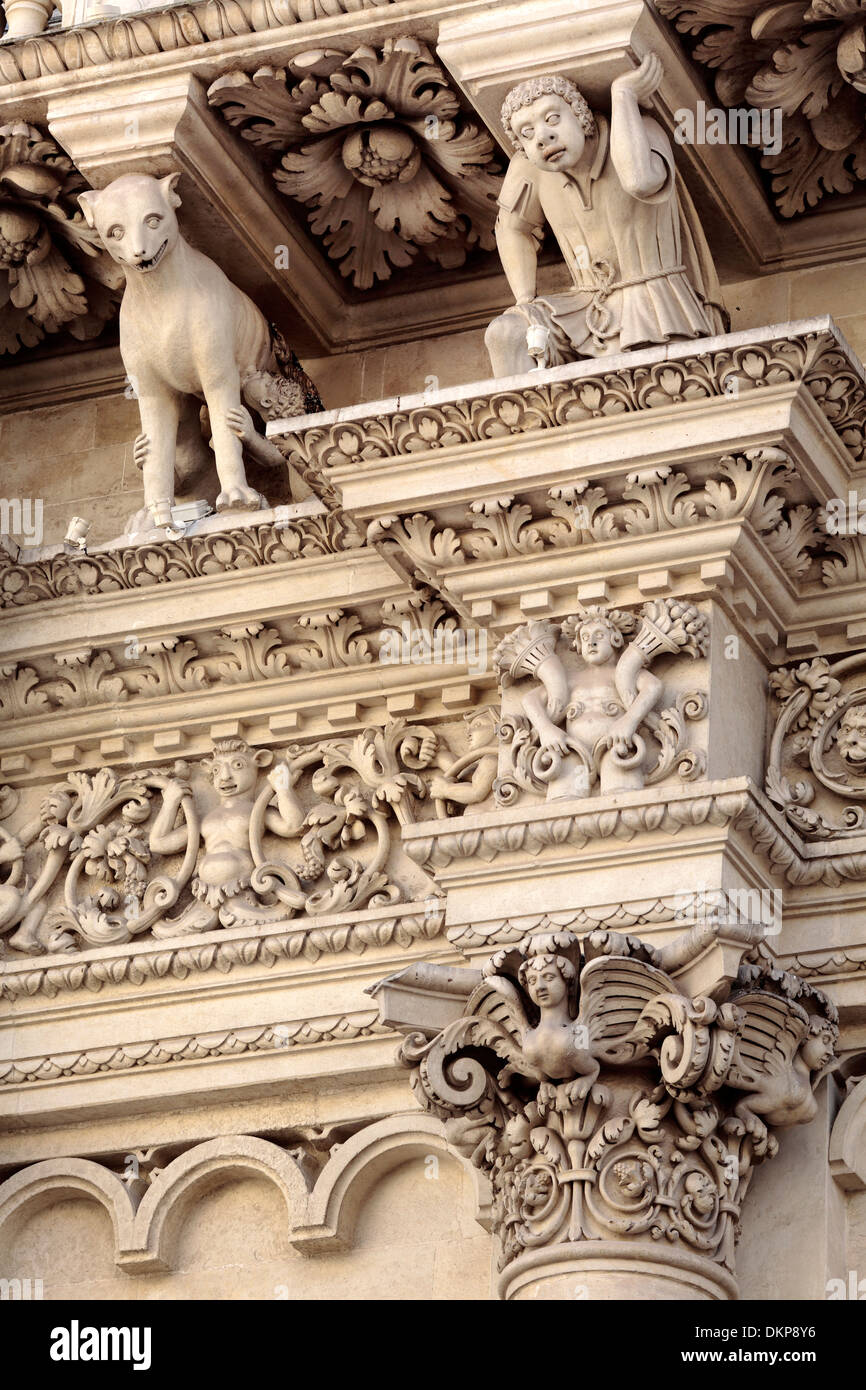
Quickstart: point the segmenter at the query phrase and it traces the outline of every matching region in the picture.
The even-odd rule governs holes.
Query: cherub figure
[[[589,606],[562,622],[561,635],[578,654],[581,664],[566,663],[556,650],[555,630],[547,624],[525,625],[514,632],[498,646],[493,659],[503,673],[503,683],[530,674],[542,684],[522,697],[522,707],[537,734],[548,763],[548,799],[570,795],[586,795],[597,775],[602,794],[643,787],[646,774],[646,742],[637,731],[659,705],[663,692],[662,682],[646,668],[661,651],[701,655],[706,651],[707,622],[694,606],[670,599],[645,604],[640,620],[620,610]],[[625,636],[634,633],[634,639],[625,646]]]
[[[495,376],[528,372],[537,362],[549,366],[674,340],[709,336],[726,331],[727,320],[707,244],[688,194],[677,179],[671,143],[659,123],[641,113],[664,76],[659,59],[650,53],[637,69],[618,77],[611,86],[611,121],[592,111],[574,83],[560,75],[536,76],[509,91],[500,114],[505,134],[515,151],[502,187],[496,231],[497,247],[516,304],[490,324],[485,338]],[[541,297],[537,296],[537,260],[545,221],[553,231],[573,281],[572,289]]]
[[[810,1014],[793,1000],[762,991],[734,999],[734,1003],[745,1010],[746,1016],[727,1083],[748,1094],[734,1106],[734,1114],[761,1149],[768,1143],[768,1126],[781,1127],[810,1122],[818,1111],[813,1090],[834,1058],[838,1032],[833,1006],[824,999],[828,1012]],[[773,1047],[767,1046],[767,1038],[773,1038]]]
[[[429,789],[430,798],[437,802],[436,812],[439,817],[447,816],[449,803],[461,808],[483,802],[491,793],[497,772],[498,762],[498,749],[495,732],[495,716],[490,709],[472,710],[465,718],[469,750],[457,759],[438,753],[436,757],[442,772],[432,776]]]
[[[212,929],[224,918],[231,920],[265,921],[270,911],[257,901],[250,890],[250,879],[255,867],[250,844],[250,823],[253,815],[259,771],[271,763],[273,754],[267,749],[253,750],[243,738],[216,739],[211,757],[204,761],[220,801],[202,817],[200,832],[204,846],[190,888],[197,901],[178,917],[154,927],[154,935],[169,936]],[[179,778],[168,783],[163,794],[163,802],[151,828],[149,846],[152,852],[167,855],[183,852],[187,844],[187,827],[174,828],[182,801],[193,796],[187,783]],[[305,813],[294,791],[285,764],[281,764],[267,777],[278,804],[265,810],[265,829],[287,838],[298,834],[304,823]]]

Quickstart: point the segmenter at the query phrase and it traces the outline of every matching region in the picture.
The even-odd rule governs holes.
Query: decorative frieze
[[[267,969],[284,960],[299,960],[312,964],[324,956],[348,953],[356,958],[368,950],[394,945],[404,949],[417,941],[433,940],[441,934],[444,923],[444,899],[431,895],[421,904],[386,907],[318,920],[313,925],[302,920],[285,926],[230,930],[180,943],[137,940],[127,952],[116,947],[90,948],[71,958],[53,957],[50,962],[32,962],[17,954],[0,960],[0,997],[9,1001],[41,995],[54,999],[59,993],[86,990],[96,993],[106,987],[143,984],[167,978],[183,980],[194,974],[216,971],[222,976],[253,965]]]
[[[387,411],[365,416],[362,411],[342,412],[333,423],[274,424],[268,431],[307,480],[318,475],[333,485],[354,473],[380,469],[396,458],[420,459],[427,454],[485,441],[493,445],[521,436],[574,424],[621,419],[632,414],[733,397],[736,403],[763,389],[803,384],[855,465],[866,457],[866,383],[830,331],[817,329],[780,338],[750,334],[748,342],[737,341],[741,335],[707,340],[705,352],[680,343],[662,352],[658,360],[645,365],[642,354],[618,356],[603,372],[585,364],[552,370],[537,382],[475,392],[471,397],[427,404],[414,397],[410,409],[395,401]]]
[[[302,672],[333,670],[372,663],[377,637],[365,631],[360,616],[338,609],[302,614],[290,627],[286,638],[277,627],[258,622],[229,624],[202,638],[129,636],[123,650],[126,658],[85,648],[58,653],[40,672],[31,665],[8,664],[0,667],[0,722],[58,711],[112,705],[134,698],[161,698],[201,690],[286,677]]]
[[[224,531],[82,554],[61,551],[48,559],[20,562],[0,548],[0,607],[19,606],[67,596],[112,593],[244,570],[281,564],[300,559],[313,559],[361,547],[364,540],[353,524],[336,512],[300,517],[281,524],[257,524]]]
[[[271,1052],[386,1034],[391,1031],[377,1023],[377,1010],[321,1019],[297,1020],[285,1024],[245,1027],[161,1039],[150,1042],[134,1042],[89,1049],[79,1052],[64,1052],[0,1062],[0,1086],[12,1086],[108,1072],[175,1064],[207,1058]]]

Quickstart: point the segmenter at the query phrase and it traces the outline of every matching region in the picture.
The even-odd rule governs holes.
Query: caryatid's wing
[[[466,1014],[479,1019],[485,1019],[503,1028],[519,1046],[529,1025],[520,991],[512,981],[501,975],[495,975],[486,979],[473,991],[467,1003]]]
[[[790,1067],[799,1048],[809,1031],[809,1016],[804,1008],[793,1000],[765,990],[758,990],[731,997],[731,1002],[744,1016],[727,1080],[730,1085],[745,1090],[754,1090],[762,1078],[778,1075]]]
[[[644,1056],[649,1051],[658,1030],[647,1018],[647,1007],[661,996],[676,994],[676,985],[664,972],[646,962],[631,957],[601,956],[589,962],[580,975],[580,1008],[578,1024],[587,1027],[589,1044],[595,1057],[621,1062]],[[644,1019],[647,1026],[640,1026]]]

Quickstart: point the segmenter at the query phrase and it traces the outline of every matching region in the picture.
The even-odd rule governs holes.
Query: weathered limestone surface
[[[866,465],[862,171],[841,138],[862,103],[856,16],[842,18],[832,116],[785,114],[836,173],[808,218],[763,180],[760,153],[730,144],[676,142],[677,113],[703,100],[702,49],[685,53],[675,4],[572,5],[571,0],[184,3],[117,17],[79,3],[48,30],[45,7],[10,0],[0,61],[0,1031],[0,1278],[43,1281],[46,1299],[852,1299],[866,1264],[866,557],[859,505]],[[627,195],[644,230],[697,228],[705,279],[671,259],[625,274],[623,231],[563,214],[589,158],[614,212]],[[787,5],[761,40],[743,37],[758,16],[713,19],[747,51],[749,88],[719,91],[722,103],[772,102],[777,48],[813,31]],[[664,328],[646,327],[658,279],[682,301]],[[323,411],[298,396],[291,349],[320,393]],[[489,324],[506,320],[509,353],[491,365]],[[709,309],[713,260],[732,332]],[[153,280],[180,255],[190,284]],[[537,252],[532,230],[546,220],[559,236]],[[139,391],[142,360],[159,386]]]

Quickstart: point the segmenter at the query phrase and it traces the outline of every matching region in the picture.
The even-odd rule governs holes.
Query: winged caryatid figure
[[[835,1006],[818,990],[811,991],[817,1006],[812,1013],[782,991],[761,987],[733,996],[733,1002],[744,1016],[726,1083],[748,1094],[734,1106],[734,1115],[761,1148],[768,1144],[768,1126],[781,1127],[812,1121],[818,1109],[813,1090],[834,1057],[838,1031]]]
[[[539,934],[525,938],[516,946],[498,951],[481,970],[485,978],[467,1002],[467,1013],[501,1028],[505,1036],[496,1052],[508,1061],[496,1080],[504,1088],[516,1075],[541,1082],[537,1098],[539,1109],[566,1109],[587,1097],[598,1078],[601,1063],[624,1035],[631,1033],[652,999],[677,991],[670,977],[642,959],[605,957],[605,977],[590,964],[581,971],[582,955],[577,937],[568,931]],[[591,987],[584,989],[585,978]]]

